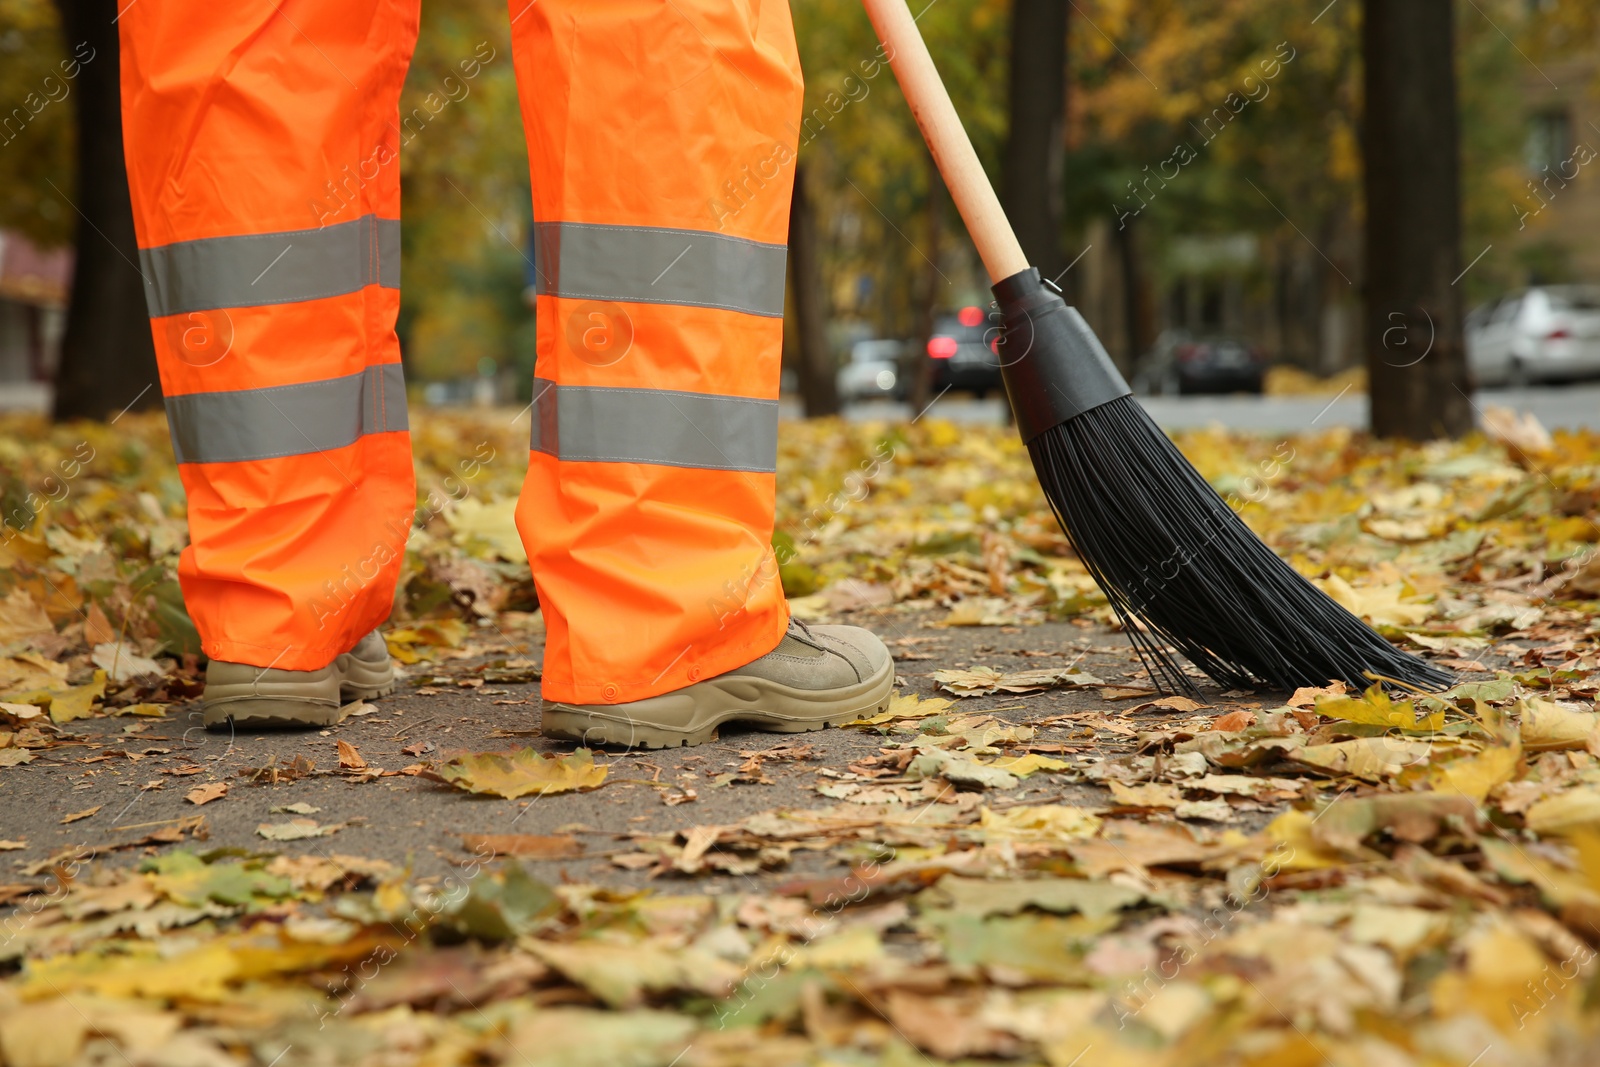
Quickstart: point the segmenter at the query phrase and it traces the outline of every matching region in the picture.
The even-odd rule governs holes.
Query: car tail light
[[[949,359],[955,354],[958,348],[958,342],[953,338],[945,336],[937,336],[930,339],[927,345],[927,351],[929,356],[936,359]]]
[[[974,306],[969,306],[961,309],[958,313],[958,320],[963,327],[975,327],[982,324],[986,316],[981,308]]]
[[[1001,338],[998,333],[990,339],[988,346],[993,354],[997,356],[999,355],[998,345],[999,345]]]
[[[1568,329],[1564,327],[1557,327],[1549,332],[1546,336],[1545,340],[1560,340],[1569,338],[1571,335]]]
[[[1176,347],[1175,352],[1177,358],[1179,362],[1186,363],[1192,362],[1200,356],[1200,347],[1194,344],[1183,344]]]

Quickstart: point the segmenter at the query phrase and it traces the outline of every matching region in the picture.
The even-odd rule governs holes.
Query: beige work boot
[[[698,745],[717,738],[719,724],[737,720],[771,732],[790,733],[822,729],[885,710],[890,700],[894,676],[892,658],[881,640],[865,629],[848,626],[809,626],[791,619],[788,631],[776,649],[744,666],[663,695],[614,705],[583,705],[544,701],[541,730],[544,736],[578,741],[587,746],[602,745],[655,748]]]
[[[208,664],[202,701],[203,723],[209,729],[221,729],[231,721],[235,728],[287,727],[319,727],[337,724],[344,716],[342,708],[355,701],[387,695],[395,689],[395,673],[384,638],[375,630],[364,636],[350,652],[340,655],[324,669],[305,671],[275,669],[213,660]]]

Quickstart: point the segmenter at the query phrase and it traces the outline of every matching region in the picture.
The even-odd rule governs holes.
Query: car
[[[841,401],[854,401],[876,399],[904,399],[905,391],[902,375],[901,361],[905,347],[904,342],[890,339],[869,339],[855,342],[851,347],[848,362],[838,370],[836,381],[837,392]]]
[[[1465,345],[1469,367],[1479,384],[1518,387],[1537,382],[1566,381],[1600,375],[1600,287],[1579,285],[1535,286],[1473,309],[1465,320]]]
[[[1000,315],[976,306],[966,306],[953,313],[937,316],[925,348],[927,356],[933,361],[932,386],[936,394],[951,389],[968,391],[981,401],[991,390],[1003,391],[1000,358],[997,354]]]
[[[1135,381],[1138,391],[1146,394],[1189,395],[1243,392],[1259,394],[1263,392],[1265,376],[1270,360],[1260,348],[1243,339],[1225,335],[1191,335],[1184,331],[1170,330],[1163,333],[1143,363]]]

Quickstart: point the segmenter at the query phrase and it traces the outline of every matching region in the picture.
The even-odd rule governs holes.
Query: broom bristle
[[[1223,687],[1244,688],[1265,683],[1284,690],[1339,679],[1360,690],[1376,675],[1425,689],[1440,689],[1454,682],[1451,674],[1399,650],[1309,582],[1267,547],[1200,475],[1132,396],[1122,396],[1069,418],[1035,436],[1027,445],[1047,497],[1079,554],[1113,606],[1156,684],[1167,691],[1195,689],[1166,648],[1170,644]]]

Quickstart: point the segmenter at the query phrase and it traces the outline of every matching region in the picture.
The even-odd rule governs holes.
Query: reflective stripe
[[[675,304],[725,309],[772,317],[783,316],[787,248],[783,245],[766,244],[705,231],[570,223],[540,223],[535,226],[536,290],[539,294],[631,302]]]
[[[772,473],[776,467],[778,403],[772,401],[663,390],[558,385],[548,380],[535,379],[530,448],[566,461],[631,462],[690,468]]]
[[[366,434],[408,429],[403,372],[400,364],[385,364],[348,376],[302,384],[247,390],[189,394],[166,398],[165,404],[175,453],[178,463],[235,462],[298,455],[348,446]]]
[[[281,304],[348,294],[373,284],[398,289],[400,269],[400,221],[369,216],[316,229],[184,241],[140,251],[150,317],[216,309]]]

